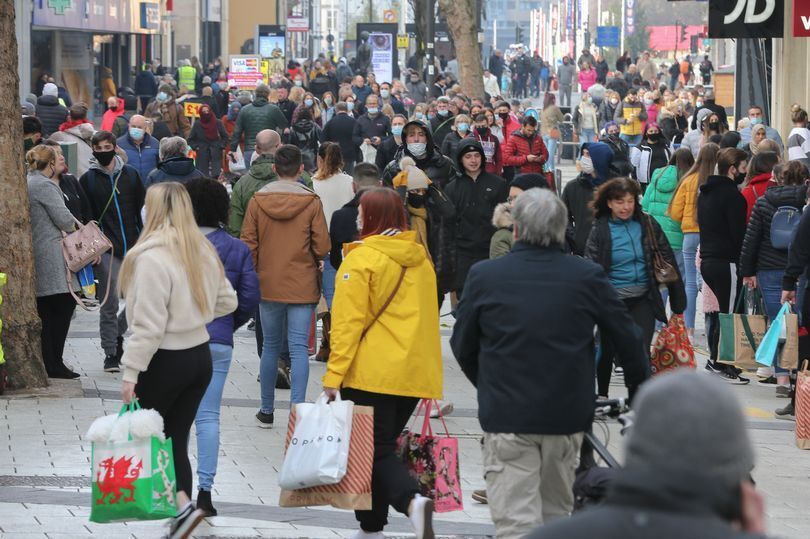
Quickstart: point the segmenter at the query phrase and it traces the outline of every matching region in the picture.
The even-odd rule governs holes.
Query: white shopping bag
[[[337,484],[344,478],[347,469],[354,402],[341,400],[339,395],[333,403],[327,403],[326,395],[322,393],[314,404],[308,403],[296,404],[296,425],[279,474],[279,485],[286,490],[294,490],[316,486]]]
[[[244,158],[243,152],[238,145],[237,148],[234,152],[233,160],[229,164],[229,170],[234,173],[239,172],[245,171],[249,168],[246,164]]]
[[[370,163],[375,163],[376,159],[377,152],[377,148],[370,144],[364,143],[360,147],[363,158],[363,162]]]

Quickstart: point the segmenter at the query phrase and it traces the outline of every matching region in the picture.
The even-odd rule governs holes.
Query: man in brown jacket
[[[183,106],[176,102],[174,90],[168,84],[164,84],[159,87],[159,92],[155,99],[146,108],[144,115],[147,118],[153,118],[159,115],[170,131],[172,136],[180,136],[187,139],[189,136],[191,127],[188,118],[184,115]]]
[[[241,231],[241,238],[251,249],[259,278],[261,296],[260,313],[264,341],[260,364],[261,407],[256,416],[260,427],[270,428],[273,423],[275,381],[285,322],[291,358],[291,404],[305,402],[309,368],[307,345],[311,317],[321,294],[321,261],[330,250],[331,244],[321,201],[317,195],[299,181],[303,168],[301,152],[296,146],[283,145],[276,151],[273,169],[279,179],[268,184],[258,191],[249,202]]]

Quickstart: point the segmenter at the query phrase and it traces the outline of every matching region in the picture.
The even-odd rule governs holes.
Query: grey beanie
[[[712,110],[706,108],[702,108],[697,112],[696,119],[696,123],[700,129],[702,122],[712,114],[713,114]]]
[[[634,402],[636,418],[626,446],[626,469],[655,474],[676,474],[680,477],[699,477],[720,485],[732,487],[748,477],[754,466],[754,454],[740,404],[729,387],[703,373],[681,370],[655,378],[642,386]]]

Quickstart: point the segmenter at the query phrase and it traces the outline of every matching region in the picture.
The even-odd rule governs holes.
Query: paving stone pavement
[[[64,357],[82,376],[78,381],[57,381],[43,396],[0,398],[0,539],[101,537],[108,538],[159,538],[166,532],[166,522],[140,522],[100,525],[89,522],[89,475],[90,445],[83,436],[91,422],[100,415],[112,413],[120,409],[120,375],[103,373],[96,315],[81,312],[75,317]],[[352,512],[328,508],[279,509],[277,475],[282,458],[283,439],[288,412],[289,391],[278,391],[277,428],[269,430],[256,428],[254,416],[259,398],[254,334],[242,328],[236,335],[234,356],[224,393],[220,457],[213,498],[221,516],[209,519],[195,531],[195,537],[211,539],[217,537],[336,538],[352,536],[357,528]],[[806,495],[810,473],[810,453],[795,448],[791,423],[773,419],[772,410],[786,401],[773,398],[773,389],[755,385],[733,388],[746,407],[751,437],[757,452],[757,466],[753,474],[759,488],[766,497],[769,531],[777,537],[810,538],[810,499]],[[446,302],[441,320],[446,398],[454,403],[457,412],[447,418],[448,429],[459,441],[464,511],[437,515],[436,530],[443,537],[489,537],[495,534],[487,508],[469,498],[474,489],[484,488],[479,441],[481,430],[476,417],[476,393],[454,361],[448,343],[453,321]],[[407,519],[392,513],[386,532],[387,537],[412,537]],[[311,361],[308,399],[317,397],[325,365]],[[621,457],[621,437],[615,424],[607,424],[610,451]],[[624,395],[620,380],[614,380],[611,394]],[[699,323],[697,342],[706,341]],[[196,449],[193,434],[191,440],[192,466]],[[735,448],[727,448],[732,459]]]

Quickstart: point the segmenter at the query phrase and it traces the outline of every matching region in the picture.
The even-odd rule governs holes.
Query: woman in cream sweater
[[[200,402],[212,377],[212,361],[206,324],[237,309],[237,298],[214,248],[197,227],[189,195],[183,185],[173,182],[153,185],[146,194],[146,224],[137,244],[127,254],[120,270],[119,291],[126,300],[126,315],[133,333],[122,359],[123,373],[122,398],[127,404],[137,395],[141,406],[157,410],[164,419],[164,432],[172,440],[177,486],[178,515],[172,522],[169,538],[187,538],[205,515],[191,504],[192,471],[188,456],[188,436]]]

